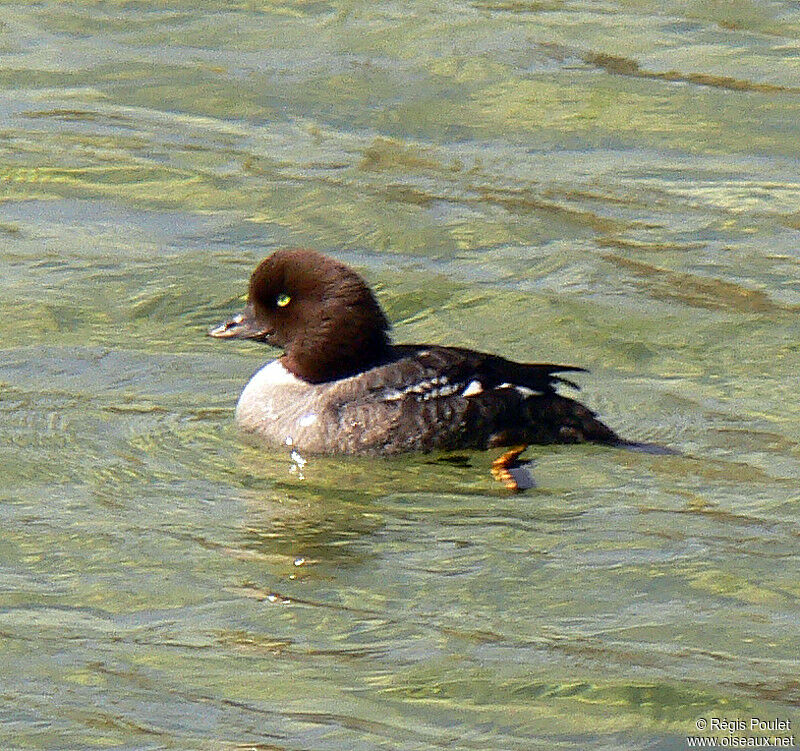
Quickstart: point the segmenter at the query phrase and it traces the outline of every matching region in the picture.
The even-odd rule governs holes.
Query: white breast
[[[284,367],[280,360],[275,359],[263,367],[254,374],[245,388],[242,395],[252,388],[262,391],[275,386],[298,385],[305,384],[302,381]]]
[[[241,393],[236,408],[236,420],[239,425],[247,430],[259,432],[270,431],[270,424],[279,421],[284,422],[294,417],[292,408],[309,392],[309,385],[289,372],[279,360],[273,360],[254,374]]]

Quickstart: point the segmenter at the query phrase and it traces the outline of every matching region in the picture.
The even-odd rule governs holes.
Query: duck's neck
[[[382,330],[369,337],[350,336],[344,343],[340,341],[324,343],[318,342],[312,346],[295,346],[287,350],[281,361],[285,368],[298,377],[310,383],[319,383],[337,380],[351,376],[385,363],[391,359],[392,348],[388,336]]]

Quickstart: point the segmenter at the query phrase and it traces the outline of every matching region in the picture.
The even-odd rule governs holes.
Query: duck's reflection
[[[425,494],[484,494],[497,492],[488,472],[489,458],[479,454],[410,456],[402,458],[326,457],[302,454],[290,447],[282,451],[267,451],[261,446],[243,446],[239,464],[242,475],[241,494],[247,508],[242,544],[248,550],[278,564],[283,574],[295,579],[306,576],[311,564],[319,575],[329,567],[367,564],[375,554],[375,539],[385,527],[388,513],[394,518],[413,514]]]

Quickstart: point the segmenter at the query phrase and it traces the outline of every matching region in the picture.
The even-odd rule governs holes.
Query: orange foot
[[[518,492],[525,488],[521,488],[517,480],[512,473],[511,470],[519,466],[518,458],[526,449],[528,445],[520,445],[512,448],[507,451],[501,456],[492,462],[491,473],[495,480],[502,482],[506,489],[512,492]]]

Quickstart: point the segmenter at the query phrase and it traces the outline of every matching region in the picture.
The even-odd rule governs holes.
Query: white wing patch
[[[526,398],[533,395],[541,395],[545,392],[535,390],[521,385],[517,385],[506,382],[495,387],[498,389],[514,389],[521,395]]]
[[[387,391],[383,398],[387,401],[401,400],[407,396],[416,396],[421,399],[425,400],[449,396],[456,393],[463,388],[463,383],[450,383],[446,376],[436,376],[431,379],[412,384],[402,389],[392,389]]]
[[[472,380],[467,386],[462,393],[462,397],[469,397],[478,395],[483,393],[483,387],[480,381],[476,380]]]
[[[430,379],[409,385],[402,389],[387,389],[383,395],[383,401],[398,401],[408,397],[415,397],[422,400],[427,400],[451,396],[457,394],[461,397],[467,398],[477,396],[485,392],[484,385],[476,378],[465,384],[463,381],[452,383],[444,376],[437,376]],[[490,390],[513,389],[525,398],[543,393],[523,386],[510,383],[503,383]]]

